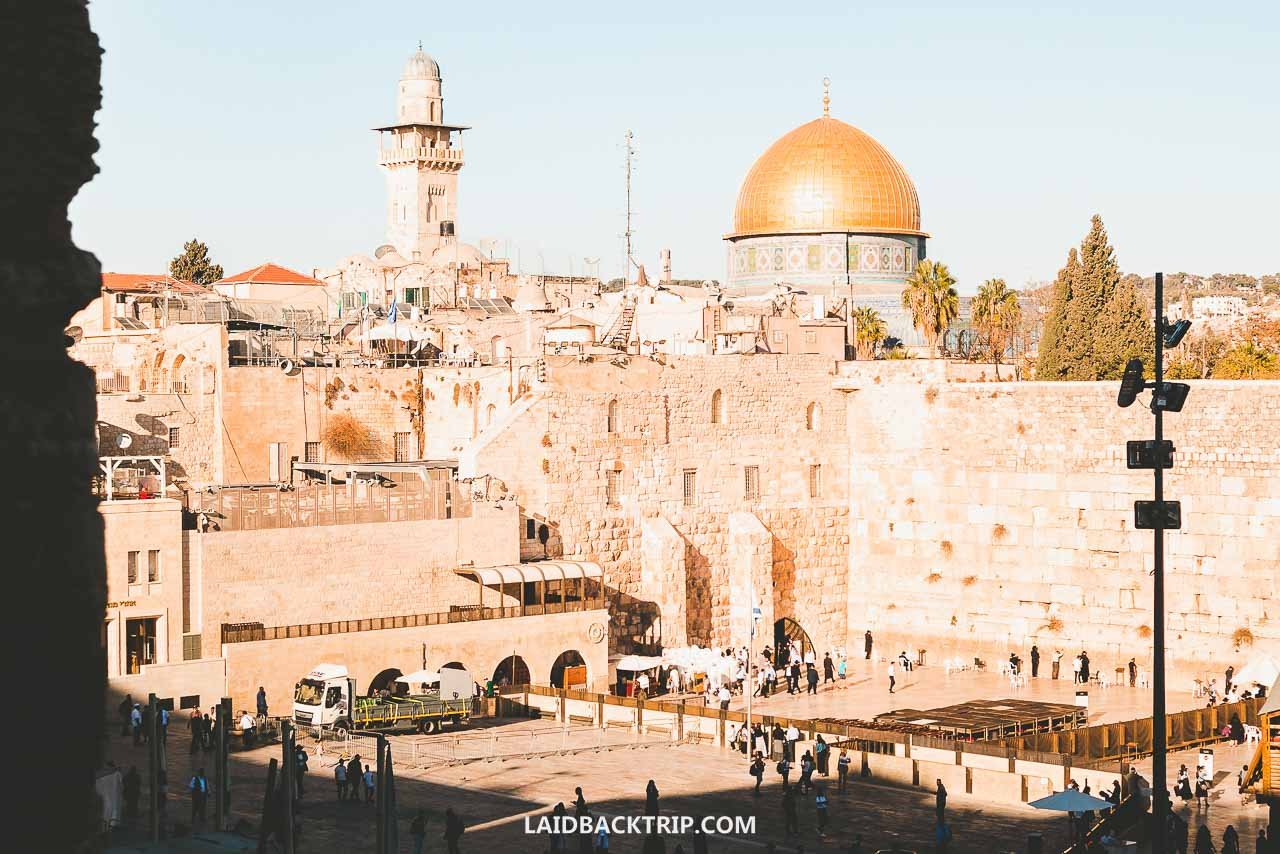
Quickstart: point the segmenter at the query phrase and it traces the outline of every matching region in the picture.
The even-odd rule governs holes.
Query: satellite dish
[[[121,433],[116,440],[117,447],[122,450],[128,449],[133,443],[132,437],[126,433]]]
[[[295,369],[295,365],[293,361],[288,359],[284,359],[279,363],[279,367],[282,372],[286,374],[292,374]]]
[[[71,339],[73,343],[78,343],[83,340],[83,328],[79,326],[68,326],[64,332],[67,337]]]

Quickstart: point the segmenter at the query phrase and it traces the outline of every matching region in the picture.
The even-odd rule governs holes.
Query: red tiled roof
[[[159,293],[167,290],[175,293],[204,294],[210,292],[201,285],[180,280],[166,274],[151,274],[103,273],[102,278],[102,289],[109,292],[128,292]]]
[[[222,279],[214,284],[256,283],[269,284],[324,286],[324,282],[272,263],[268,262],[257,267]]]

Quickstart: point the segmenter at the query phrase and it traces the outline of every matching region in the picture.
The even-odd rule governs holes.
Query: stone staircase
[[[602,346],[613,348],[626,353],[634,324],[636,304],[634,299],[623,298],[621,311],[601,341]]]

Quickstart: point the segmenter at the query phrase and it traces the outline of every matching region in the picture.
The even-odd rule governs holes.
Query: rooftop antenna
[[[632,240],[634,233],[632,224],[631,187],[633,164],[633,158],[635,151],[632,143],[633,139],[633,133],[629,128],[625,137],[626,206],[625,249],[626,258],[624,264],[624,280],[628,277],[631,265],[635,263],[632,254],[633,249]]]
[[[830,97],[830,77],[823,77],[823,86],[824,90],[822,102],[823,104],[823,117],[829,117]]]

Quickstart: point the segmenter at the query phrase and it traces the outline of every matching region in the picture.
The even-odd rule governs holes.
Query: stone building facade
[[[761,611],[761,633],[772,642],[772,623],[787,617],[800,625],[818,647],[844,644],[848,535],[848,483],[845,400],[833,387],[837,363],[814,355],[751,357],[681,357],[662,364],[639,359],[624,367],[549,357],[548,380],[519,401],[508,416],[480,437],[461,459],[461,474],[492,475],[514,490],[526,516],[522,556],[561,555],[600,562],[615,598],[613,640],[624,648],[634,641],[720,645],[744,641],[752,598]],[[546,547],[535,534],[546,525]]]

